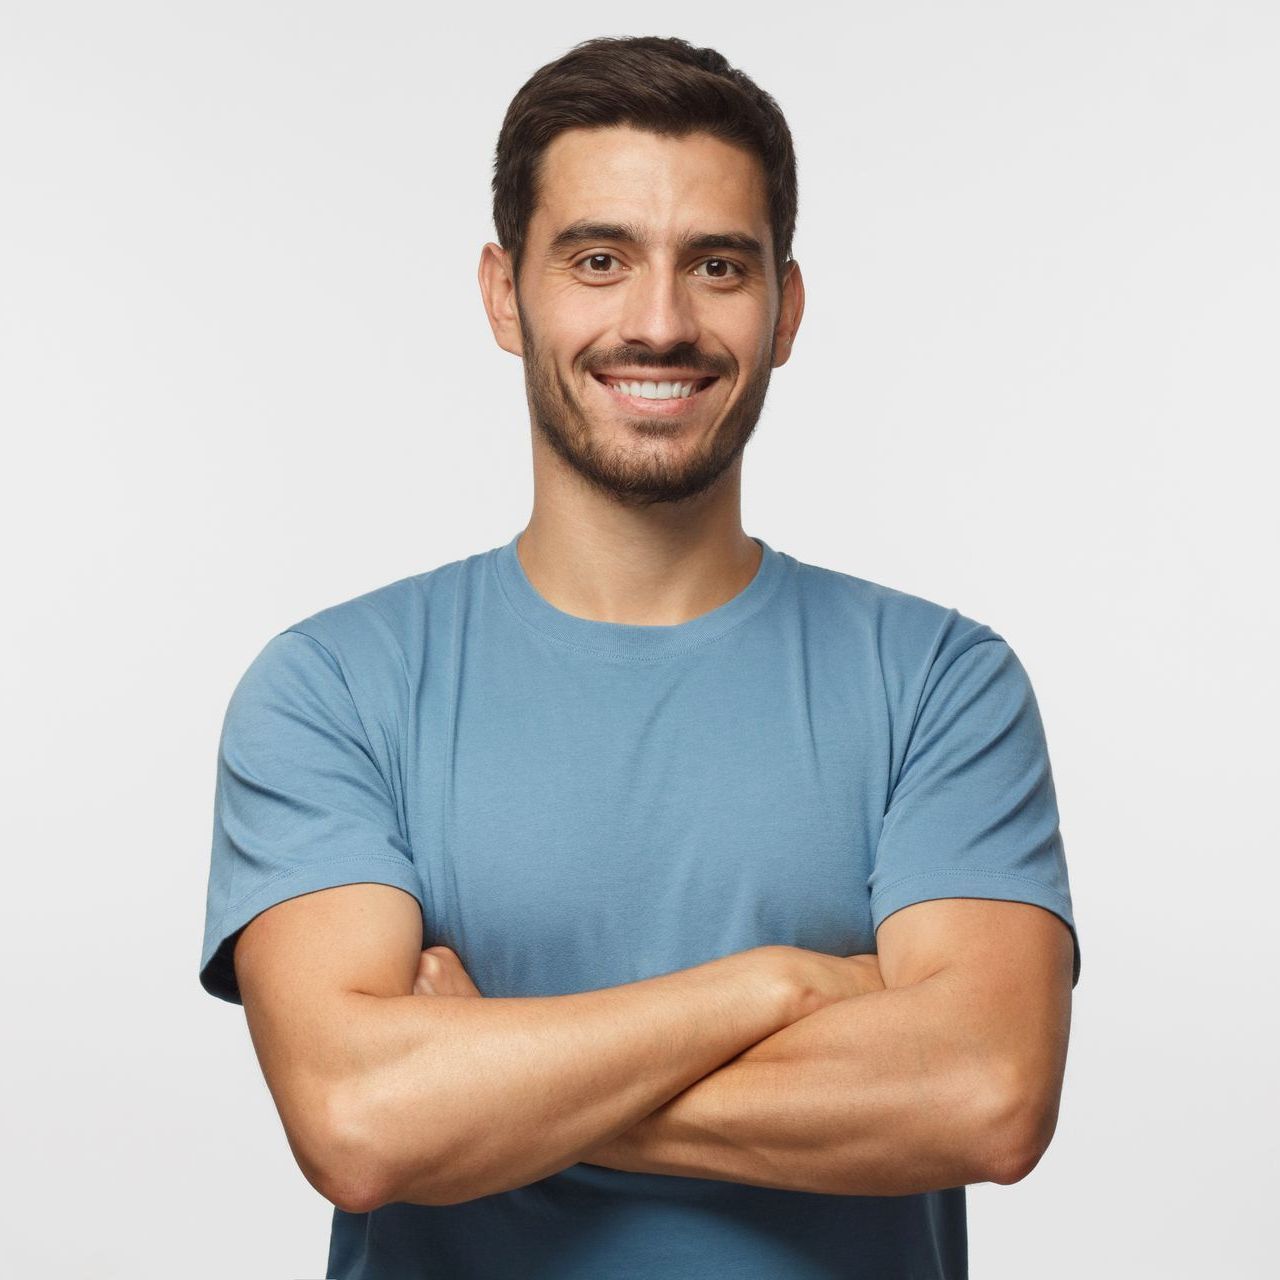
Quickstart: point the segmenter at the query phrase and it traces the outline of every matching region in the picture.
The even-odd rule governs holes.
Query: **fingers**
[[[456,953],[448,946],[435,946],[424,950],[421,955],[414,987],[414,994],[477,996],[482,994],[467,973]]]

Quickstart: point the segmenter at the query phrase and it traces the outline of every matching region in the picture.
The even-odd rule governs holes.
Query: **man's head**
[[[534,74],[510,105],[498,142],[494,180],[494,219],[502,249],[486,245],[479,276],[499,345],[523,357],[534,430],[573,471],[618,501],[638,506],[678,501],[706,491],[738,461],[760,415],[772,368],[785,362],[803,307],[803,285],[790,252],[796,212],[795,160],[788,128],[775,102],[713,50],[693,48],[679,39],[642,38],[588,40]]]

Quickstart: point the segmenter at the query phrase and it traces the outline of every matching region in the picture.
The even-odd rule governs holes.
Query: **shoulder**
[[[294,622],[284,630],[304,634],[328,649],[340,663],[358,666],[396,661],[414,665],[436,624],[449,621],[456,602],[459,585],[477,569],[487,553],[480,553],[415,574],[400,578],[322,608]]]
[[[485,552],[391,581],[297,618],[270,637],[254,662],[253,668],[289,668],[313,673],[316,680],[326,684],[342,681],[359,706],[398,706],[419,681],[430,649],[449,636],[460,582],[477,567]]]
[[[864,656],[874,662],[889,684],[917,684],[930,673],[946,667],[969,648],[984,641],[1005,641],[992,627],[950,605],[842,571],[797,561],[795,574],[802,609],[809,618],[859,646]]]

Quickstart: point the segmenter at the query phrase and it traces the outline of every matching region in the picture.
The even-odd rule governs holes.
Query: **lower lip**
[[[639,413],[657,416],[677,416],[692,410],[718,379],[693,392],[687,397],[672,397],[665,399],[655,399],[621,393],[592,375],[592,379],[617,406]]]

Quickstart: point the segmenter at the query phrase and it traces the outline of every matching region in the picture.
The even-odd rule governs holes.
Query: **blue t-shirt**
[[[549,996],[629,983],[765,944],[789,944],[841,956],[876,951],[875,928],[896,909],[924,900],[959,896],[1032,902],[1060,916],[1075,941],[1073,987],[1081,966],[1051,770],[1038,706],[1021,662],[1001,635],[949,607],[763,548],[752,582],[724,605],[680,625],[630,625],[583,619],[555,608],[532,587],[515,552],[519,533],[505,545],[387,585],[316,613],[273,636],[248,667],[229,701],[219,747],[212,855],[200,980],[209,993],[239,1003],[230,949],[240,928],[268,906],[314,890],[369,880],[401,887],[421,902],[424,945],[452,946],[485,996]],[[524,1187],[447,1207],[393,1203],[361,1215],[334,1209],[327,1275],[335,1280],[500,1277],[788,1280],[965,1277],[967,1247],[964,1187],[897,1197],[842,1196],[756,1187],[723,1180],[631,1173],[581,1163]]]

